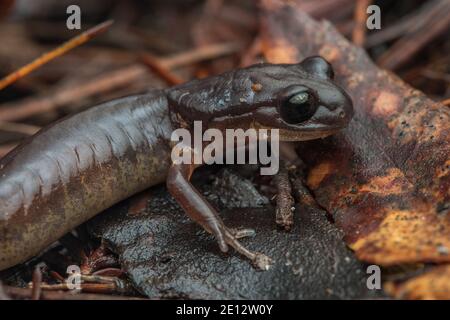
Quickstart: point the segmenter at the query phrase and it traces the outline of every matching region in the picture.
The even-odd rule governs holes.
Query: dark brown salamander
[[[237,241],[237,234],[226,228],[214,209],[188,181],[196,166],[187,164],[172,164],[170,138],[174,129],[181,127],[191,129],[194,120],[202,120],[203,129],[214,128],[222,130],[226,128],[279,128],[281,141],[298,141],[320,138],[334,133],[348,124],[353,112],[351,100],[345,92],[333,83],[332,67],[321,57],[311,57],[299,64],[285,65],[260,64],[206,79],[193,81],[164,90],[156,90],[149,93],[108,102],[62,120],[42,130],[0,160],[0,271],[33,257],[70,230],[114,204],[146,188],[166,181],[168,189],[190,217],[216,237],[223,252],[230,246],[249,258],[260,268],[266,269],[270,260],[262,254],[250,252]]]

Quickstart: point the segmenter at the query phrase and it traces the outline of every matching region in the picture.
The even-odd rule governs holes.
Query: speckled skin
[[[240,246],[223,224],[217,214],[187,181],[195,168],[170,165],[171,146],[170,137],[175,128],[184,127],[189,129],[194,120],[203,120],[204,128],[213,127],[223,130],[227,128],[279,128],[281,140],[298,141],[320,138],[336,132],[348,124],[353,112],[351,99],[332,80],[332,68],[322,57],[312,57],[299,64],[283,65],[260,64],[203,80],[196,80],[165,90],[156,90],[146,94],[112,101],[62,120],[42,130],[15,149],[0,161],[0,271],[33,257],[66,233],[105,209],[137,192],[167,180],[168,189],[190,217],[216,236],[222,249],[226,249],[222,234],[227,235],[227,242],[248,256],[253,254]],[[280,105],[299,90],[308,90],[315,101],[315,112],[308,120],[301,123],[293,123],[282,117],[279,111]]]

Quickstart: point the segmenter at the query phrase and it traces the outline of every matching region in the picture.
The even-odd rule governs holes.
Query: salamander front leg
[[[189,181],[194,169],[194,165],[184,164],[173,164],[169,170],[166,183],[169,191],[189,216],[193,220],[198,223],[208,232],[212,234],[216,237],[220,248],[223,252],[227,252],[229,245],[237,251],[251,260],[256,267],[263,270],[267,270],[270,265],[270,259],[266,256],[260,253],[250,251],[240,244],[237,238],[244,236],[252,235],[249,229],[237,231],[227,228],[216,212],[213,208],[194,187]]]

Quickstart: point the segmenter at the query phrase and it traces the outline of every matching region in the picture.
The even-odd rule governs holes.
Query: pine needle
[[[113,22],[112,20],[108,20],[91,28],[66,42],[61,45],[53,50],[49,52],[45,53],[28,64],[24,66],[12,73],[8,75],[0,80],[0,90],[1,90],[27,75],[38,68],[52,60],[64,54],[70,50],[86,42],[99,34],[103,33]]]

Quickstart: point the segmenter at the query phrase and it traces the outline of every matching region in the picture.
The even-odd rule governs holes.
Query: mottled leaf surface
[[[299,152],[309,167],[307,183],[318,201],[333,217],[338,227],[344,231],[346,240],[361,260],[386,266],[408,263],[450,263],[450,208],[449,204],[450,142],[449,134],[450,114],[448,107],[433,101],[420,92],[410,87],[393,74],[377,67],[363,50],[352,45],[328,23],[314,21],[295,7],[281,4],[277,1],[267,1],[263,17],[264,29],[262,33],[266,58],[272,62],[296,62],[307,56],[321,55],[334,65],[337,80],[354,99],[355,116],[349,127],[339,134],[319,142],[312,141],[301,146]],[[450,278],[446,278],[446,286],[450,289]]]

